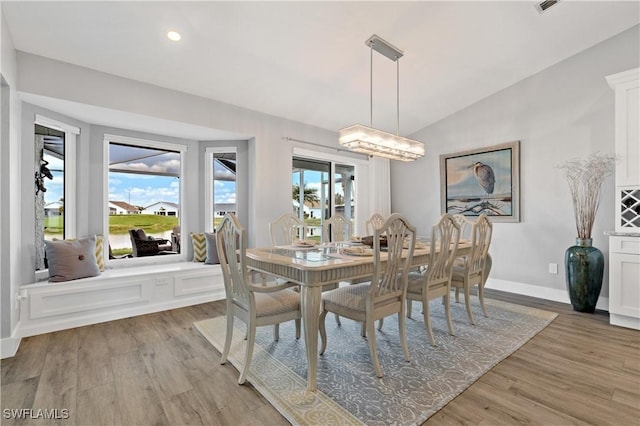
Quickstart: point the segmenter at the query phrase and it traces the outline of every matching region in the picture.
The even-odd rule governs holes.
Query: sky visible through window
[[[170,177],[120,173],[109,173],[109,201],[123,201],[135,206],[145,207],[160,201],[164,201],[179,204],[179,180],[175,177]],[[56,203],[63,199],[63,180],[62,173],[57,173],[52,168],[53,180],[45,180],[46,191],[45,196],[45,204]],[[233,205],[236,201],[236,188],[235,182],[217,180],[215,188],[215,204],[221,204],[228,203]]]
[[[121,173],[109,173],[109,201],[123,201],[135,206],[145,207],[161,201],[179,204],[179,178],[175,177]],[[234,204],[236,201],[236,195],[235,182],[217,180],[215,188],[215,203],[229,203]]]

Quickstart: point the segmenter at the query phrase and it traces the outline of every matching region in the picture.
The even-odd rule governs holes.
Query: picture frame
[[[440,160],[441,212],[452,214],[461,214],[474,218],[484,213],[493,222],[520,222],[519,166],[520,162],[520,140],[486,147],[449,154],[442,154]]]

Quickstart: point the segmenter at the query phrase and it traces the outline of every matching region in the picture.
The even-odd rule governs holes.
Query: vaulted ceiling
[[[563,0],[541,14],[533,1],[314,2],[145,2],[60,2],[2,1],[2,7],[15,49],[136,80],[208,98],[332,130],[355,123],[370,124],[370,51],[364,42],[374,33],[405,52],[400,64],[400,134],[407,135],[422,128],[635,25],[640,22],[640,1],[577,1]],[[396,63],[373,52],[373,126],[392,132],[396,131]],[[181,42],[171,42],[165,34],[172,29],[182,33]]]

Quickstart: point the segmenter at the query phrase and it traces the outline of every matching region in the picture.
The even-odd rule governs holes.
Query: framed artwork
[[[441,193],[441,208],[443,213],[456,214],[462,214],[466,216],[476,217],[484,213],[492,222],[519,222],[519,141],[515,141],[488,147],[450,154],[444,154],[440,156]]]

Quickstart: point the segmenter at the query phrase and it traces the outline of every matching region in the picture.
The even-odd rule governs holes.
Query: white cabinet
[[[608,83],[615,91],[615,151],[617,159],[615,174],[616,198],[616,213],[615,232],[640,233],[640,69],[634,69],[606,77]]]
[[[638,68],[606,77],[609,84],[615,91],[615,151],[617,159],[615,174],[616,199],[615,212],[615,232],[610,235],[609,260],[609,308],[611,324],[640,329],[640,70]]]
[[[610,258],[609,271],[609,302],[610,324],[617,325],[636,329],[640,329],[640,236],[621,236],[611,235],[609,251]]]

